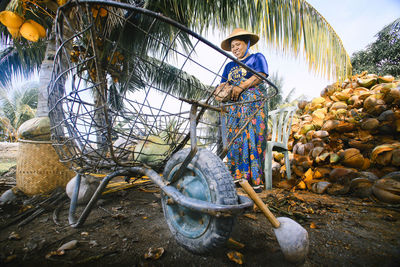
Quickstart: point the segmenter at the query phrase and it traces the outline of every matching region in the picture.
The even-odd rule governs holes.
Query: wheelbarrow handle
[[[260,209],[264,214],[270,222],[274,228],[278,228],[280,227],[280,223],[277,219],[271,212],[268,207],[257,194],[254,190],[250,185],[247,180],[243,179],[242,178],[239,182],[239,183],[249,196]]]

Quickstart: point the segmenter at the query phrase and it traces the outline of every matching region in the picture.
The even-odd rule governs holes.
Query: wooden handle
[[[249,196],[260,209],[264,214],[270,222],[274,228],[278,228],[280,227],[280,223],[277,219],[271,212],[268,207],[261,199],[250,185],[247,180],[243,179],[242,178],[239,182],[242,187],[246,192]]]

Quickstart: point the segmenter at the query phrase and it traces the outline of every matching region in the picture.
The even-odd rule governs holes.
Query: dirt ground
[[[268,220],[258,211],[251,208],[237,217],[237,221],[231,236],[234,240],[243,244],[243,249],[231,243],[209,255],[194,255],[178,245],[171,234],[165,222],[160,201],[160,192],[154,192],[157,188],[148,185],[144,188],[135,187],[105,195],[99,201],[83,226],[77,229],[68,226],[68,210],[69,200],[65,199],[54,222],[53,218],[55,207],[51,207],[32,221],[18,228],[19,221],[8,226],[4,226],[25,209],[34,207],[33,203],[38,203],[46,197],[29,198],[25,196],[19,196],[15,204],[2,206],[0,212],[0,262],[2,266],[109,266],[117,264],[121,266],[173,266],[177,265],[196,266],[232,266],[239,265],[228,258],[227,253],[233,251],[241,253],[244,261],[243,266],[293,266],[284,259]],[[281,188],[259,194],[268,203],[276,216],[287,216],[297,221],[308,231],[310,240],[310,252],[302,266],[400,266],[400,207],[377,202],[372,199],[364,199],[315,194],[305,191],[288,192]],[[11,187],[16,175],[12,172],[2,176],[1,192]],[[62,245],[72,240],[77,240],[77,245],[62,255],[51,255]],[[164,252],[159,259],[144,259],[150,248],[163,248]]]

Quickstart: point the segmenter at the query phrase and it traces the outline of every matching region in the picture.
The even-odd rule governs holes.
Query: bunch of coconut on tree
[[[391,203],[400,203],[400,81],[391,76],[380,76],[364,73],[355,75],[341,83],[335,83],[328,86],[321,92],[321,96],[308,101],[301,101],[297,104],[299,109],[293,121],[291,135],[289,139],[289,148],[292,152],[291,160],[292,174],[296,179],[285,181],[285,169],[283,155],[278,153],[274,153],[274,178],[276,186],[296,189],[307,189],[317,193],[325,193],[337,195],[350,194],[363,198],[373,196],[383,201]]]

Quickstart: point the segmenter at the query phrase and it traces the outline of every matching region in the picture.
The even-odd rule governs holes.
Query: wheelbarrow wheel
[[[230,235],[234,224],[235,216],[223,217],[218,217],[195,211],[176,205],[167,205],[167,197],[163,194],[162,201],[164,215],[170,230],[179,244],[191,252],[199,254],[204,254],[217,247],[223,246],[226,242]],[[238,200],[233,180],[228,170],[220,158],[211,152],[205,149],[200,149],[192,160],[183,174],[178,180],[171,184],[175,187],[185,196],[218,204],[233,205],[238,203]],[[167,163],[163,174],[166,180],[170,181],[190,151],[188,148],[175,153]]]

